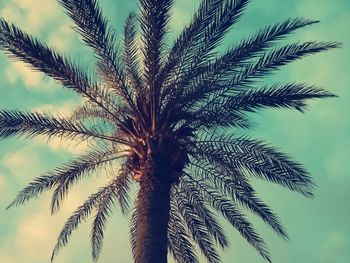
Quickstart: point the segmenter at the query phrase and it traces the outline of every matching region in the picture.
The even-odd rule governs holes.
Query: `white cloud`
[[[0,258],[2,262],[7,263],[17,263],[15,257],[12,255],[13,254],[6,251],[0,251]]]
[[[46,209],[39,213],[33,214],[27,214],[23,220],[19,225],[13,243],[18,251],[20,251],[19,257],[23,257],[27,260],[25,262],[40,262],[45,259],[47,260],[50,258],[53,246],[55,242],[57,235],[57,226],[61,224],[60,220],[56,220],[59,218],[50,216]]]
[[[3,191],[6,187],[7,183],[6,179],[4,175],[0,174],[0,192],[4,192]]]
[[[4,157],[3,164],[9,168],[13,168],[17,170],[23,170],[27,171],[27,167],[32,167],[37,161],[37,156],[30,150],[26,148],[23,148],[16,152],[10,153],[9,153]]]
[[[40,73],[32,70],[30,68],[28,65],[22,62],[18,61],[12,61],[9,65],[7,69],[5,70],[5,74],[9,83],[14,84],[21,80],[24,82],[25,86],[29,89],[42,89],[46,85],[42,85],[43,81],[43,74]]]
[[[86,152],[89,147],[89,143],[86,140],[84,141],[77,140],[77,141],[70,139],[64,138],[62,139],[58,137],[53,137],[48,140],[47,138],[43,137],[39,136],[41,137],[36,137],[33,141],[38,144],[41,145],[47,145],[47,147],[51,150],[55,152],[64,152],[76,155],[79,155],[85,152]]]
[[[3,200],[5,200],[7,196],[9,188],[8,183],[6,177],[2,174],[0,172],[0,199]],[[1,251],[0,254],[1,255]],[[1,204],[1,201],[0,202]],[[0,257],[1,259],[1,256]]]
[[[48,36],[48,40],[47,42],[48,46],[52,47],[60,51],[70,50],[69,49],[75,36],[76,36],[73,30],[68,25],[64,24],[55,30]]]
[[[3,17],[7,20],[12,22],[19,26],[24,28],[31,33],[37,33],[42,29],[46,27],[48,22],[52,22],[55,18],[58,19],[61,14],[60,9],[55,1],[50,0],[42,1],[17,0],[13,0],[7,2],[7,3],[0,12],[1,17]]]
[[[0,11],[0,16],[9,22],[13,23],[24,31],[42,38],[39,39],[47,39],[47,45],[51,45],[59,50],[65,50],[69,48],[74,37],[73,30],[70,29],[68,25],[68,17],[64,15],[63,9],[58,5],[57,1],[51,0],[37,0],[33,1],[27,0],[11,0],[6,3]],[[22,62],[15,61],[17,62],[11,62],[5,71],[5,75],[10,84],[14,84],[21,80],[22,80],[28,89],[36,89],[48,91],[54,82],[51,78],[44,78],[44,74],[31,70],[30,66]]]
[[[175,1],[175,2],[174,6],[172,10],[173,14],[170,21],[170,27],[174,32],[175,33],[181,32],[183,30],[184,26],[188,24],[191,19],[191,18],[194,13],[198,8],[200,1]]]
[[[44,104],[37,107],[32,108],[31,110],[36,112],[43,113],[47,113],[47,112],[51,113],[55,113],[66,116],[66,115],[69,116],[76,107],[77,106],[77,102],[72,100],[68,100],[59,103],[51,104]]]

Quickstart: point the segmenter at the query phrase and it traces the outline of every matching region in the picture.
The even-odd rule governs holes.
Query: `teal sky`
[[[254,115],[258,125],[249,133],[278,147],[306,166],[312,174],[318,186],[314,199],[309,200],[276,186],[256,181],[255,185],[260,195],[280,216],[291,237],[290,242],[284,242],[256,218],[252,219],[269,246],[274,263],[350,263],[350,211],[349,207],[350,193],[350,116],[350,0],[344,0],[252,0],[240,23],[236,24],[222,46],[226,48],[243,36],[247,36],[263,26],[290,17],[300,16],[321,21],[321,23],[297,32],[288,40],[326,40],[343,42],[342,48],[313,56],[291,64],[266,80],[306,82],[317,85],[337,94],[339,98],[312,102],[306,115],[287,110],[270,110]],[[0,142],[0,263],[47,263],[59,232],[66,219],[77,206],[105,180],[93,177],[74,188],[60,213],[52,217],[49,213],[49,194],[29,203],[25,206],[7,211],[5,209],[17,192],[36,176],[52,168],[84,150],[87,146],[53,140],[48,143],[43,137],[29,141],[12,139]],[[69,113],[80,100],[74,93],[63,89],[52,80],[30,70],[22,63],[9,61],[5,55],[0,54],[0,109],[26,109],[64,113]],[[78,35],[70,28],[71,24],[55,0],[0,0],[0,16],[15,23],[23,29],[83,63],[94,65],[90,50],[83,46]],[[100,263],[132,263],[127,220],[117,211],[110,219]],[[57,257],[56,263],[91,263],[89,240],[90,223],[88,220],[73,234],[69,244]],[[230,248],[222,254],[223,262],[256,263],[264,262],[236,231],[225,225],[231,244]],[[128,12],[137,8],[137,1],[114,0],[100,0],[101,5],[113,25],[120,29]],[[189,19],[199,0],[175,0],[171,37],[174,38]]]

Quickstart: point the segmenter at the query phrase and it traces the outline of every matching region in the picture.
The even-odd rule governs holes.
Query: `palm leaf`
[[[220,257],[217,252],[214,245],[212,236],[208,232],[208,228],[202,218],[198,217],[198,215],[194,212],[192,207],[187,205],[187,201],[183,202],[185,198],[179,196],[179,193],[175,193],[177,194],[172,199],[176,208],[175,212],[181,215],[182,219],[188,230],[191,235],[192,239],[197,243],[201,251],[209,263],[214,263],[221,262]]]
[[[127,213],[129,205],[128,204],[128,200],[129,198],[128,193],[130,185],[130,171],[122,167],[122,171],[115,181],[114,187],[110,189],[110,193],[102,197],[99,201],[96,207],[97,211],[92,224],[91,238],[92,254],[93,260],[97,261],[99,257],[102,247],[104,234],[104,230],[107,222],[107,218],[112,212],[115,200],[116,198],[119,202],[123,213]]]
[[[111,161],[115,160],[118,156],[114,151],[106,152],[107,151],[92,150],[91,152],[87,153],[68,163],[64,165],[60,166],[53,170],[41,176],[37,177],[26,187],[20,191],[15,199],[8,207],[9,208],[14,206],[21,205],[33,198],[36,198],[45,191],[49,191],[56,186],[63,184],[66,185],[65,189],[67,191],[61,193],[62,196],[67,193],[69,185],[71,184],[85,175],[93,172],[107,164]]]
[[[67,119],[60,116],[54,117],[48,114],[35,113],[23,111],[9,110],[10,111],[2,110],[0,113],[0,138],[5,138],[13,136],[24,136],[28,138],[35,136],[41,135],[49,137],[58,136],[66,138],[83,140],[88,139],[108,141],[124,144],[130,144],[126,141],[121,139],[114,138],[108,135],[98,133],[98,131],[89,129],[80,123],[74,123]]]
[[[188,180],[190,184],[197,186],[198,190],[214,209],[218,211],[234,228],[238,230],[242,237],[246,239],[246,241],[256,249],[263,258],[269,262],[271,262],[269,254],[267,250],[264,242],[255,231],[252,226],[242,213],[239,212],[234,203],[227,199],[215,189],[213,189],[208,185],[198,180],[194,180],[193,177],[186,173],[186,179],[182,180]]]
[[[51,49],[44,44],[41,43],[36,39],[22,31],[14,25],[8,23],[4,20],[0,18],[0,47],[8,53],[13,58],[22,61],[31,65],[34,70],[40,71],[60,82],[65,87],[71,89],[87,98],[108,112],[112,115],[111,111],[114,105],[111,105],[111,100],[108,96],[97,89],[97,84],[92,81],[92,78],[85,74],[83,70],[58,53],[58,52]]]
[[[52,253],[51,262],[60,250],[63,247],[67,244],[72,231],[76,229],[82,221],[84,221],[91,213],[93,208],[98,208],[102,200],[109,200],[110,197],[114,195],[115,196],[124,198],[122,194],[118,194],[118,191],[124,192],[125,181],[127,178],[127,174],[115,178],[108,184],[100,189],[97,193],[93,194],[85,201],[83,205],[79,206],[68,219],[60,233],[55,246]]]
[[[195,253],[195,247],[191,244],[190,239],[182,220],[181,220],[180,216],[176,211],[176,206],[171,199],[170,208],[170,216],[168,226],[168,244],[169,250],[173,256],[176,261],[180,263],[200,263]]]
[[[116,32],[108,25],[108,21],[103,16],[99,4],[94,0],[59,0],[60,4],[64,7],[71,18],[77,25],[76,29],[82,36],[85,43],[93,49],[99,60],[97,64],[100,74],[104,79],[108,86],[113,88],[125,101],[130,108],[136,113],[138,112],[129,89],[126,84],[124,74],[120,62],[121,62],[117,54],[117,50],[115,46],[116,42]]]
[[[180,200],[183,205],[183,209],[187,209],[191,210],[190,213],[195,214],[196,218],[203,221],[202,225],[206,227],[208,232],[223,249],[228,246],[228,241],[226,236],[224,233],[222,228],[217,221],[215,215],[209,210],[205,201],[201,196],[197,189],[188,184],[184,181],[181,181],[178,188],[179,193],[177,194],[176,198],[180,199]]]
[[[146,95],[140,73],[140,69],[138,63],[138,55],[137,34],[137,25],[136,27],[137,20],[137,16],[135,13],[131,12],[127,18],[125,22],[124,29],[124,61],[127,78],[128,77],[131,87],[133,87],[135,93],[141,92],[144,97]]]
[[[196,153],[203,157],[210,163],[214,165],[220,165],[228,168],[229,169],[237,169],[243,171],[244,173],[246,168],[253,176],[281,185],[292,190],[300,193],[307,197],[311,197],[314,186],[315,186],[310,177],[308,172],[299,164],[291,160],[284,154],[274,149],[261,141],[250,139],[246,137],[236,138],[232,136],[227,136],[225,137],[219,136],[215,139],[201,142],[199,142],[199,149]]]
[[[245,177],[236,170],[228,170],[220,169],[220,167],[210,165],[202,161],[191,162],[190,171],[194,178],[204,181],[208,184],[212,185],[214,188],[231,197],[237,203],[239,203],[258,216],[280,236],[288,240],[288,235],[277,217],[270,208],[257,197],[254,190]]]

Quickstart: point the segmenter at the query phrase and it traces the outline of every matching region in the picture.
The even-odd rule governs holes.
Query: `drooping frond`
[[[64,199],[67,195],[72,185],[79,181],[82,177],[92,173],[99,168],[106,167],[106,165],[111,165],[115,161],[121,158],[125,157],[125,153],[119,152],[111,149],[110,151],[93,152],[85,155],[67,165],[58,168],[49,175],[54,178],[59,178],[59,181],[55,184],[55,188],[52,196],[51,205],[51,213],[55,213],[59,210]],[[104,170],[109,174],[115,172],[112,170],[110,171],[107,169]]]
[[[124,180],[128,180],[127,174],[122,175],[115,178],[108,184],[100,189],[97,193],[93,194],[85,201],[83,205],[79,206],[68,219],[65,224],[58,237],[57,242],[53,250],[51,261],[52,261],[62,247],[66,245],[72,232],[77,228],[82,221],[86,220],[91,213],[94,208],[98,208],[99,205],[102,200],[108,200],[112,196],[125,198],[124,193],[126,189]]]
[[[206,258],[208,262],[213,263],[217,263],[221,262],[220,257],[217,252],[214,245],[213,238],[208,230],[208,226],[206,226],[204,220],[197,215],[193,207],[189,206],[189,205],[186,199],[191,197],[185,196],[187,197],[181,197],[179,192],[175,192],[175,197],[174,195],[172,199],[174,203],[175,207],[175,212],[181,215],[181,219],[185,222],[183,224],[185,225],[191,235],[192,239],[198,244],[200,250]]]
[[[92,225],[91,237],[92,255],[94,261],[98,260],[102,248],[104,233],[104,229],[107,222],[107,218],[112,212],[113,207],[115,200],[118,200],[120,204],[122,212],[125,213],[127,212],[129,207],[128,200],[129,198],[128,193],[130,185],[130,172],[128,169],[122,168],[121,173],[115,181],[114,187],[109,189],[110,193],[105,195],[101,198],[96,206],[97,212],[94,218]]]
[[[277,217],[270,208],[257,197],[254,190],[249,183],[245,176],[238,171],[231,168],[229,169],[224,169],[221,167],[211,165],[203,161],[191,161],[190,173],[195,179],[202,180],[211,185],[216,189],[232,198],[237,203],[242,205],[259,217],[279,235],[285,239],[288,239],[288,235]]]
[[[127,141],[109,136],[108,134],[101,134],[97,131],[86,127],[80,123],[74,123],[68,119],[64,118],[60,116],[54,117],[48,114],[36,113],[12,110],[7,111],[3,109],[0,113],[0,138],[5,138],[13,136],[24,136],[29,138],[35,136],[42,135],[50,137],[53,136],[58,136],[66,138],[77,139],[83,140],[88,139],[101,140],[119,143],[129,145]]]
[[[174,198],[180,199],[182,206],[183,204],[183,209],[189,209],[191,210],[189,214],[195,214],[198,220],[202,220],[203,225],[207,228],[207,231],[223,249],[227,247],[229,243],[225,234],[224,233],[222,228],[217,221],[216,217],[208,208],[206,202],[198,192],[196,188],[194,188],[190,185],[189,185],[182,181],[178,187],[178,194]]]
[[[186,173],[186,176],[182,179],[188,181],[188,183],[198,188],[198,192],[200,192],[210,205],[228,221],[241,235],[251,245],[256,249],[263,258],[269,262],[271,262],[268,250],[266,248],[265,242],[261,239],[254,229],[249,221],[245,217],[242,213],[240,213],[235,204],[229,200],[223,195],[215,189],[214,189],[200,180],[196,180],[190,175]]]
[[[168,247],[170,252],[174,258],[178,263],[200,263],[196,255],[194,246],[192,244],[189,236],[186,230],[186,227],[181,219],[180,215],[176,211],[176,206],[171,199],[170,206],[170,216],[168,226]]]
[[[138,210],[134,209],[131,214],[130,218],[130,222],[129,226],[130,228],[129,232],[130,238],[131,249],[134,260],[135,260],[136,250],[136,240],[137,222],[137,211]],[[134,206],[135,208],[135,205]]]
[[[14,206],[21,205],[33,198],[37,198],[41,194],[46,191],[50,190],[56,186],[62,185],[65,191],[60,193],[62,198],[67,192],[70,185],[75,182],[82,177],[91,173],[102,167],[112,161],[118,158],[118,154],[114,151],[107,151],[91,150],[89,153],[85,154],[70,162],[64,165],[58,167],[52,171],[45,174],[41,176],[35,178],[29,185],[19,192],[17,196],[14,201],[10,204],[8,208]]]
[[[308,172],[299,164],[291,160],[284,154],[274,149],[261,141],[252,139],[246,137],[236,138],[232,136],[219,136],[216,138],[208,139],[201,142],[197,142],[198,150],[194,153],[200,158],[204,158],[211,164],[240,170],[244,173],[246,169],[253,175],[265,180],[278,184],[309,197],[312,196],[314,185]]]

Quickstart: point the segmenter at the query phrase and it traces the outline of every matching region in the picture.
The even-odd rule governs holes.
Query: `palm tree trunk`
[[[161,171],[154,171],[144,176],[140,181],[140,188],[137,200],[137,215],[136,238],[135,263],[167,263],[167,232],[170,208],[170,182],[167,180],[159,180],[162,176]]]

